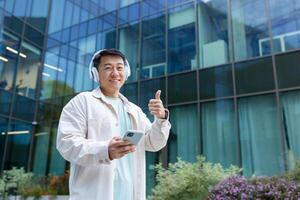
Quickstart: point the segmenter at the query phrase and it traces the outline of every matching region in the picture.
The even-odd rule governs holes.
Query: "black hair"
[[[114,56],[120,56],[123,60],[124,64],[126,64],[126,59],[124,54],[118,50],[116,49],[110,48],[112,49],[105,49],[103,50],[94,57],[93,62],[93,66],[97,68],[98,68],[99,65],[102,57],[105,56],[111,55]]]

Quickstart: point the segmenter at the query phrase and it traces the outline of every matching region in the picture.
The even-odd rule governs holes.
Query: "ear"
[[[91,72],[92,72],[93,79],[95,82],[99,82],[99,77],[98,70],[94,67],[93,67]]]

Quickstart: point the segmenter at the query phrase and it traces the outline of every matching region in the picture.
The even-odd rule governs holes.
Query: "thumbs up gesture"
[[[162,102],[160,98],[161,92],[161,90],[158,90],[155,95],[155,99],[150,99],[148,106],[149,110],[151,114],[156,116],[157,118],[164,119],[166,114],[165,113],[165,109]]]

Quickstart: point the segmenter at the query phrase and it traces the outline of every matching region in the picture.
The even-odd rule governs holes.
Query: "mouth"
[[[116,79],[112,79],[108,81],[112,82],[120,82],[122,80]]]

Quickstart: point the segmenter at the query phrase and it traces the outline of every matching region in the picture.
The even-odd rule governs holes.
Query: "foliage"
[[[58,194],[65,195],[69,194],[69,189],[68,185],[69,181],[69,173],[68,171],[62,176],[53,176],[51,177],[49,185],[49,189],[52,191],[56,191],[57,193]]]
[[[153,195],[149,197],[149,200],[173,200],[204,199],[208,196],[210,189],[221,180],[222,180],[241,171],[236,167],[232,166],[228,169],[223,169],[220,164],[214,164],[207,162],[205,162],[205,158],[201,156],[197,156],[197,163],[189,163],[184,161],[179,158],[177,162],[173,164],[169,164],[168,169],[164,169],[161,164],[156,166],[157,176],[156,175],[157,184],[153,190]]]
[[[300,191],[300,186],[293,181],[278,177],[259,177],[248,180],[241,176],[235,175],[224,180],[218,183],[214,188],[208,198],[210,200],[216,200],[220,199],[224,200],[241,199],[241,200],[246,199],[298,199],[298,194]]]
[[[0,179],[0,193],[5,200],[8,194],[16,194],[20,195],[24,199],[31,196],[35,199],[40,199],[42,195],[65,195],[69,193],[68,186],[69,173],[67,172],[62,176],[50,176],[52,175],[41,177],[34,177],[32,173],[26,173],[23,168],[18,169],[14,167],[13,169],[4,171]]]
[[[287,180],[296,181],[294,182],[300,183],[300,161],[297,161],[295,166],[294,169],[288,172],[286,172],[283,176],[283,177],[289,179]]]

